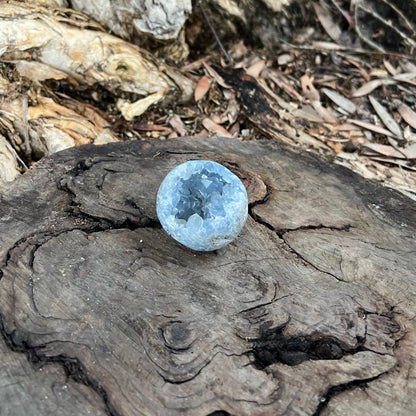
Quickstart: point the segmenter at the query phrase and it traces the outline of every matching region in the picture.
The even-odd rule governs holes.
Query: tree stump
[[[183,138],[166,141],[130,142],[72,148],[40,161],[35,168],[15,181],[1,196],[1,254],[0,309],[3,336],[0,345],[0,413],[6,415],[106,414],[117,415],[414,415],[416,410],[416,294],[416,204],[400,194],[367,181],[348,170],[307,153],[273,142],[246,142],[216,138],[205,140]],[[164,176],[175,166],[189,159],[210,159],[224,164],[241,178],[249,191],[250,215],[242,234],[226,248],[210,253],[196,253],[178,244],[161,229],[155,211],[155,195]]]

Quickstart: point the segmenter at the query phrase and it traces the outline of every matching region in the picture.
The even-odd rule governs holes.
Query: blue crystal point
[[[236,238],[245,224],[248,213],[248,201],[246,189],[240,179],[229,170],[220,164],[212,161],[198,161],[185,162],[175,168],[165,177],[158,191],[156,207],[158,217],[164,230],[176,240],[182,244],[194,250],[201,251],[209,251],[222,248]]]

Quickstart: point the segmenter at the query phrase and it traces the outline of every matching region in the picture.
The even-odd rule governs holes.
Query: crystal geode
[[[160,186],[157,197],[157,215],[165,231],[180,243],[194,250],[203,251],[215,250],[223,247],[237,237],[244,225],[248,215],[248,201],[246,189],[238,177],[222,165],[211,161],[188,161],[174,168],[165,178]]]

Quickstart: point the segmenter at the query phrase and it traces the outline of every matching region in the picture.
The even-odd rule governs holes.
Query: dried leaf
[[[97,135],[93,142],[96,145],[100,145],[115,142],[119,141],[118,140],[114,135],[110,129],[106,129]]]
[[[315,88],[313,84],[313,78],[306,74],[300,78],[302,90],[302,94],[307,98],[312,101],[319,101],[320,98],[319,93]]]
[[[329,123],[336,124],[336,120],[325,107],[323,107],[320,101],[320,97],[319,93],[315,88],[313,84],[313,79],[306,74],[300,78],[302,88],[302,92],[304,96],[308,98],[311,102],[311,104],[315,110],[323,120]]]
[[[205,68],[211,77],[220,85],[224,88],[232,88],[231,86],[227,84],[224,80],[218,73],[218,72],[213,69],[208,63],[204,62],[203,63],[203,64]]]
[[[211,116],[210,114],[210,119],[215,123],[219,124],[223,124],[227,122],[228,120],[227,116],[223,114],[212,114]]]
[[[322,5],[315,3],[313,3],[314,10],[321,24],[324,29],[333,40],[338,43],[340,39],[341,33],[342,33],[340,28],[334,21],[328,9]]]
[[[380,154],[384,156],[402,159],[406,158],[403,154],[395,149],[391,146],[374,143],[367,143],[362,147],[367,148]]]
[[[372,160],[380,161],[382,162],[389,163],[404,167],[405,168],[414,171],[416,171],[416,167],[411,164],[412,162],[407,161],[402,159],[386,158],[380,157],[371,157]],[[414,189],[413,187],[413,191],[414,193]]]
[[[264,69],[265,65],[265,61],[263,60],[259,60],[248,68],[247,67],[246,73],[256,79],[258,78],[262,70]]]
[[[359,126],[365,129],[381,134],[388,136],[393,136],[393,134],[388,130],[368,122],[363,121],[359,120],[349,119],[348,122]]]
[[[354,132],[361,131],[358,127],[348,123],[344,123],[334,127],[335,131],[339,132],[343,131],[347,132],[352,131]]]
[[[339,45],[335,43],[322,41],[313,41],[312,43],[312,47],[315,49],[335,51],[339,51],[344,50],[347,48],[345,46]]]
[[[210,137],[210,134],[208,130],[204,129],[202,129],[202,130],[194,134],[193,137],[197,138],[201,138],[202,139]]]
[[[292,133],[290,136],[296,144],[297,143],[306,146],[310,148],[311,147],[321,150],[328,154],[329,148],[326,143],[314,137],[303,130],[299,130],[301,131],[295,131],[293,135]]]
[[[186,136],[188,132],[185,125],[184,124],[178,115],[173,115],[168,121],[169,123],[180,136]]]
[[[415,129],[416,129],[416,112],[410,109],[407,105],[403,103],[399,106],[398,111],[401,116],[406,122],[408,124]]]
[[[343,109],[349,113],[353,113],[356,111],[356,107],[354,103],[348,99],[334,91],[326,88],[323,88],[323,92],[336,104]]]
[[[402,151],[406,156],[409,159],[416,159],[416,144],[413,144],[404,149],[402,149]]]
[[[384,65],[387,70],[390,74],[394,76],[395,74],[396,76],[397,72],[396,70],[389,61],[385,60],[383,60]]]
[[[210,79],[206,76],[205,75],[200,78],[195,88],[194,94],[194,98],[196,102],[200,101],[205,95],[209,90],[211,84]]]
[[[174,131],[168,135],[167,138],[169,139],[178,137],[178,136],[177,132]]]
[[[379,68],[373,68],[369,73],[370,77],[384,79],[388,77],[388,73],[386,70]]]
[[[181,69],[184,72],[190,72],[198,69],[202,67],[205,61],[206,63],[210,58],[210,56],[206,56],[188,64],[183,66]]]
[[[357,90],[352,94],[352,97],[360,97],[368,94],[375,90],[377,88],[383,85],[391,85],[396,84],[396,81],[388,79],[375,79],[377,80],[372,80],[368,82],[363,85]]]
[[[409,83],[413,85],[416,85],[416,83],[413,81],[416,77],[416,72],[411,72],[409,73],[404,73],[398,74],[393,77],[395,81],[400,81]]]
[[[203,126],[211,133],[214,133],[218,136],[220,136],[232,138],[233,136],[225,129],[221,126],[216,123],[214,123],[211,119],[207,118],[205,118],[202,122]]]
[[[305,100],[294,88],[290,86],[289,82],[282,74],[277,71],[271,70],[273,69],[266,68],[263,72],[262,76],[273,81],[278,87],[282,89],[290,96],[300,101],[301,102],[305,102]]]
[[[238,122],[234,124],[230,129],[229,133],[233,136],[234,136],[234,137],[239,135],[240,133],[240,125]]]
[[[381,157],[377,158],[373,157],[369,158],[355,153],[337,154],[335,162],[348,167],[366,178],[382,181],[384,185],[393,188],[402,192],[414,200],[416,200],[415,189],[416,191],[416,173],[411,172],[412,168],[409,167],[409,162],[402,159],[390,159]],[[388,163],[403,166],[407,169],[406,170],[402,169],[388,168],[388,170],[384,164],[387,159]],[[375,159],[381,160],[381,163],[380,163]]]
[[[332,116],[332,115],[329,110],[328,110],[324,107],[320,101],[312,101],[311,104],[318,114],[323,118],[325,122],[333,124],[336,124],[337,122],[336,118]]]
[[[312,107],[306,105],[299,109],[289,109],[290,113],[294,115],[296,117],[305,119],[309,121],[319,123],[323,123],[324,121]]]
[[[400,138],[402,137],[402,132],[400,127],[384,106],[379,103],[378,100],[371,96],[369,96],[369,99],[376,112],[386,127],[396,136]]]
[[[143,123],[136,123],[134,124],[134,128],[135,130],[144,131],[159,131],[167,133],[170,133],[172,130],[168,127],[160,125],[155,124]]]
[[[409,142],[416,143],[416,134],[414,134],[409,126],[406,126],[403,130],[403,136],[405,140]]]
[[[78,114],[82,114],[86,119],[90,121],[96,126],[103,129],[111,127],[110,122],[104,118],[102,113],[98,109],[93,106],[89,104],[72,99],[68,97],[69,98],[63,99],[60,101],[63,107],[66,107],[73,111],[74,111]]]

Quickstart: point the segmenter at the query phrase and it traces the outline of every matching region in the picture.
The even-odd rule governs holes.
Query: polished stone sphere
[[[182,244],[194,250],[201,251],[209,251],[218,249],[223,247],[235,239],[242,229],[246,221],[248,212],[248,201],[246,189],[240,179],[228,169],[218,163],[211,161],[194,160],[183,163],[172,170],[165,178],[160,186],[157,196],[157,215],[164,230],[176,240]]]

